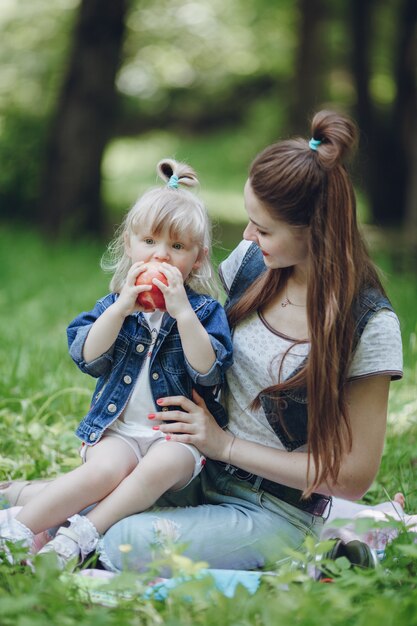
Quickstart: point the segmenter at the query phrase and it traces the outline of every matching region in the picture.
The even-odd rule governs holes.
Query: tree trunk
[[[128,0],[82,0],[80,6],[69,62],[50,132],[41,191],[40,208],[41,225],[50,235],[84,233],[100,234],[105,228],[100,189],[101,185],[101,162],[104,149],[111,134],[116,112],[117,100],[115,85],[115,77],[120,59]]]
[[[415,0],[403,0],[399,18],[396,56],[397,60],[394,75],[397,91],[396,99],[389,112],[379,112],[372,104],[369,92],[369,80],[372,70],[370,66],[370,48],[372,40],[372,11],[378,8],[372,0],[350,0],[353,47],[352,65],[357,91],[357,117],[361,131],[363,152],[362,167],[362,178],[369,194],[371,211],[374,223],[383,226],[398,226],[402,224],[406,213],[406,206],[414,200],[407,200],[411,194],[412,162],[413,144],[410,140],[415,125],[416,97],[415,66],[416,68],[415,35],[417,4]]]
[[[353,76],[355,82],[357,98],[354,115],[360,130],[359,157],[356,162],[359,183],[365,193],[370,192],[370,184],[373,174],[372,168],[375,161],[374,151],[376,139],[378,135],[376,120],[373,114],[369,88],[370,76],[370,68],[369,49],[372,36],[372,17],[371,12],[372,0],[351,0],[349,5],[352,42],[352,55],[351,60]]]
[[[417,111],[417,89],[416,78],[417,56],[417,2],[413,0],[405,0],[403,8],[401,38],[399,48],[397,78],[397,99],[394,118],[394,125],[397,130],[404,152],[404,168],[406,179],[404,198],[404,227],[406,238],[416,254],[417,250],[417,121],[416,117]]]
[[[356,118],[361,129],[365,131],[368,136],[373,136],[373,120],[372,109],[369,91],[370,68],[369,49],[372,38],[372,17],[371,13],[373,0],[351,0],[350,4],[352,31],[352,67],[356,85],[357,96],[356,111]]]
[[[294,99],[293,105],[290,114],[290,125],[293,133],[305,133],[307,120],[315,111],[323,95],[323,70],[324,42],[326,38],[322,36],[322,22],[324,14],[323,0],[299,0],[298,4],[299,18],[299,45],[297,54]]]

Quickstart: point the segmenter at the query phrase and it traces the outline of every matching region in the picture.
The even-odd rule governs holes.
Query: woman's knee
[[[100,560],[106,568],[115,571],[120,571],[126,569],[138,571],[145,571],[154,557],[153,552],[156,541],[155,536],[155,529],[150,516],[144,513],[130,516],[116,523],[105,533],[100,542],[99,551],[99,556]]]

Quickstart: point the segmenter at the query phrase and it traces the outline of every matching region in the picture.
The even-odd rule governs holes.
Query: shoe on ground
[[[5,560],[11,564],[15,563],[14,557],[9,547],[9,544],[18,544],[23,548],[30,552],[33,542],[34,536],[32,531],[22,523],[13,517],[11,517],[0,524],[0,551],[3,552]]]

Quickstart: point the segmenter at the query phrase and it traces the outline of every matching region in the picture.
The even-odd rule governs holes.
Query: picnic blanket
[[[117,591],[113,588],[112,583],[118,575],[109,571],[94,569],[84,569],[72,574],[63,574],[67,577],[71,577],[71,582],[75,582],[81,593],[85,593],[90,601],[107,606],[116,606],[121,596],[125,599],[130,599],[136,594],[146,598],[164,601],[172,590],[176,589],[192,580],[191,576],[178,576],[170,578],[158,578],[150,582],[144,590],[140,584],[135,590],[120,591],[119,585]],[[265,573],[258,571],[234,570],[221,570],[208,568],[201,571],[192,579],[206,582],[208,589],[216,590],[230,599],[234,596],[238,587],[243,587],[251,596],[258,590],[262,577]]]

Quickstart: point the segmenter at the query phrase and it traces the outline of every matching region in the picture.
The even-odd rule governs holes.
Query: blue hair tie
[[[317,151],[319,145],[320,146],[322,142],[322,141],[318,139],[311,138],[309,142],[309,146],[311,150]]]
[[[170,188],[178,188],[179,186],[179,179],[177,175],[173,174],[172,174],[168,181],[167,186]]]

